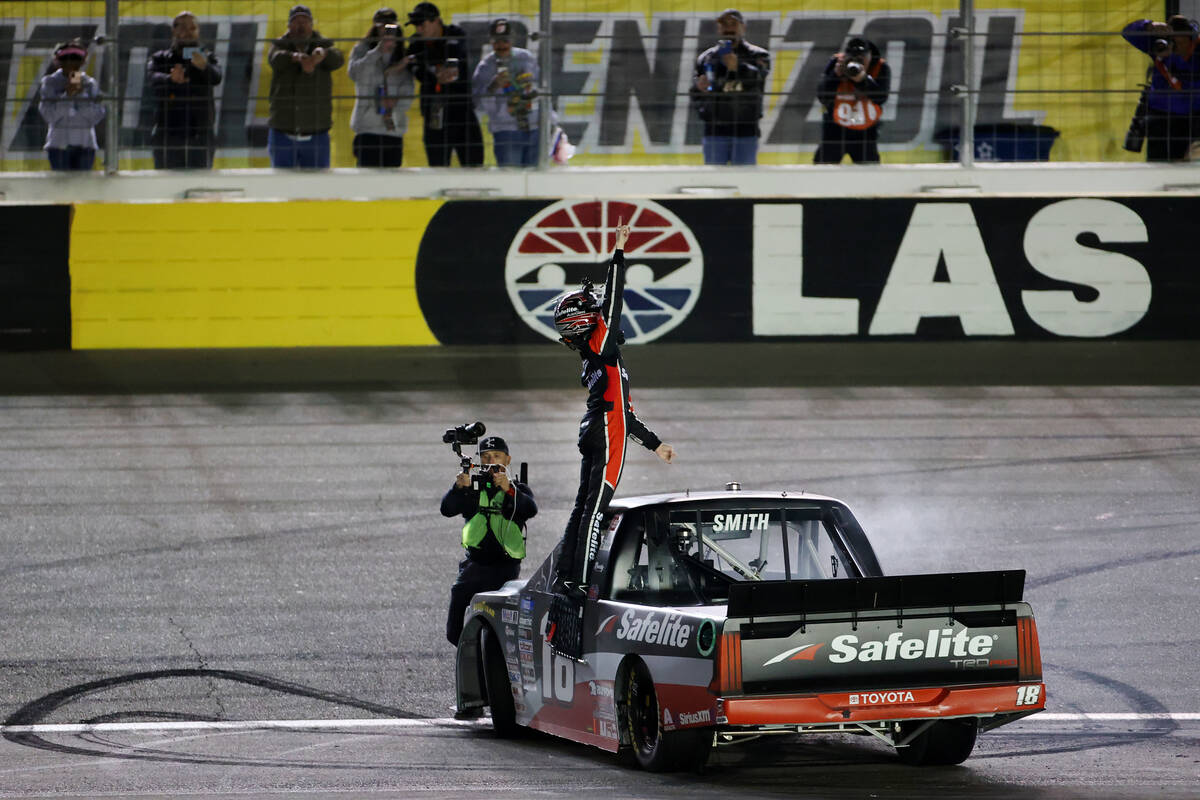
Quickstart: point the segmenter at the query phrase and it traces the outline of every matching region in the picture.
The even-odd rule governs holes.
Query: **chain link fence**
[[[961,0],[945,4],[840,0],[791,3],[758,0],[740,7],[743,41],[765,49],[770,59],[759,71],[761,116],[751,126],[758,165],[809,165],[830,134],[830,113],[868,125],[883,164],[995,161],[1144,161],[1146,151],[1125,149],[1127,134],[1153,61],[1121,36],[1128,23],[1196,9],[1116,0],[1038,0],[1022,3]],[[286,0],[17,1],[0,4],[0,170],[48,171],[48,139],[74,125],[67,148],[86,145],[87,106],[96,106],[94,170],[131,171],[165,166],[162,149],[183,148],[183,167],[256,168],[272,166],[271,127],[285,98],[271,87],[281,67],[269,57],[274,42],[287,34],[293,3]],[[585,166],[698,165],[705,162],[706,112],[713,90],[697,88],[706,66],[698,58],[728,36],[718,19],[725,7],[686,0],[544,0],[446,0],[437,11],[445,27],[429,51],[447,57],[447,46],[461,47],[460,80],[468,80],[492,50],[490,23],[505,17],[512,47],[529,50],[529,78],[489,84],[495,103],[474,98],[479,133],[452,127],[469,124],[452,103],[472,105],[472,97],[450,97],[449,138],[478,138],[478,149],[452,155],[450,164],[497,164],[498,146],[512,139],[504,123],[532,109],[537,166],[554,168],[551,145],[560,131],[575,149],[569,164]],[[360,165],[362,134],[378,125],[404,166],[429,166],[431,122],[441,85],[421,80],[402,60],[413,51],[414,26],[405,24],[413,7],[396,7],[400,56],[378,66],[393,78],[382,94],[351,78],[351,64],[379,43],[361,44],[373,31],[378,0],[310,0],[311,25],[343,55],[314,68],[328,73],[328,166]],[[832,101],[821,96],[822,81],[837,55],[855,38],[867,40],[890,75],[885,96],[860,106],[853,86],[839,85]],[[81,71],[95,86],[55,84],[56,49],[75,38],[86,49]],[[176,47],[177,64],[161,61],[172,46],[173,20],[186,9],[198,25],[199,62]],[[212,132],[201,140],[181,142],[163,134],[166,102],[189,104],[188,123]],[[285,133],[303,143],[323,125],[319,118]],[[190,147],[204,151],[198,163],[187,163]],[[1185,75],[1180,97],[1191,97],[1189,76]],[[219,81],[196,76],[219,68]]]

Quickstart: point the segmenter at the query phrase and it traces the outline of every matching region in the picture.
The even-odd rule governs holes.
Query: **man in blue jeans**
[[[729,8],[717,17],[718,43],[701,53],[696,62],[694,82],[690,91],[692,102],[704,124],[702,147],[705,165],[754,165],[757,159],[758,140],[760,135],[759,122],[763,112],[763,96],[770,67],[770,57],[767,50],[744,41],[745,23],[740,10]]]
[[[332,72],[344,64],[344,56],[333,41],[323,37],[314,29],[312,12],[304,5],[295,5],[289,13],[288,29],[285,35],[272,43],[268,59],[272,71],[268,146],[272,166],[278,168],[306,167],[311,168],[327,168],[330,162],[329,131],[332,125]]]

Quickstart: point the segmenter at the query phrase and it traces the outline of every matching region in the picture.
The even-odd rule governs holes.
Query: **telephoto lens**
[[[1153,54],[1160,57],[1169,53],[1172,49],[1172,43],[1166,39],[1156,39],[1152,42],[1151,49]]]
[[[858,77],[864,70],[864,66],[860,62],[852,61],[847,61],[843,68],[844,73],[849,77],[854,78]]]

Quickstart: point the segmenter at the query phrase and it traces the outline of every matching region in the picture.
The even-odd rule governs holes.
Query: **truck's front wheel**
[[[713,736],[711,728],[700,728],[666,732],[662,726],[662,715],[653,681],[645,664],[639,660],[634,660],[625,679],[621,707],[622,722],[636,763],[646,770],[656,772],[673,771],[686,768],[699,769],[706,761],[712,744]]]
[[[977,722],[973,719],[937,720],[905,746],[897,748],[898,757],[905,763],[916,766],[937,765],[952,765],[961,763],[969,757],[975,745],[977,733]],[[905,733],[921,723],[906,723],[902,729]]]

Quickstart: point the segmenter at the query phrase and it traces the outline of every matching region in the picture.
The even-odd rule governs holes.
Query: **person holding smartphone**
[[[484,160],[483,137],[473,105],[471,75],[465,31],[460,26],[444,24],[437,6],[430,2],[419,2],[409,14],[407,24],[415,27],[417,33],[409,43],[409,67],[414,78],[421,85],[420,106],[424,122],[424,144],[429,166],[450,166],[452,154],[457,154],[460,166],[481,166]]]
[[[58,46],[54,53],[55,70],[41,79],[38,110],[48,126],[45,150],[52,169],[58,171],[89,171],[93,168],[97,147],[95,127],[106,116],[106,109],[100,102],[99,91],[96,81],[85,73],[84,68],[88,53],[86,45],[78,37]]]
[[[705,165],[756,165],[760,132],[759,121],[763,114],[763,98],[770,66],[770,56],[767,50],[745,41],[746,24],[740,10],[729,8],[720,13],[716,21],[719,42],[700,54],[697,59],[690,94],[692,103],[704,125],[702,148]]]
[[[177,14],[172,23],[172,38],[170,47],[153,53],[148,60],[146,74],[155,102],[154,126],[151,135],[155,169],[211,169],[215,144],[214,126],[215,118],[214,87],[220,84],[222,75],[212,50],[199,44],[200,29],[197,17],[188,10]]]
[[[403,163],[403,137],[407,123],[407,113],[414,97],[414,83],[408,70],[402,31],[398,24],[398,15],[393,9],[384,7],[375,12],[371,28],[366,37],[355,45],[349,58],[348,75],[355,82],[356,98],[351,120],[351,127],[355,133],[353,149],[359,167],[400,167]]]

